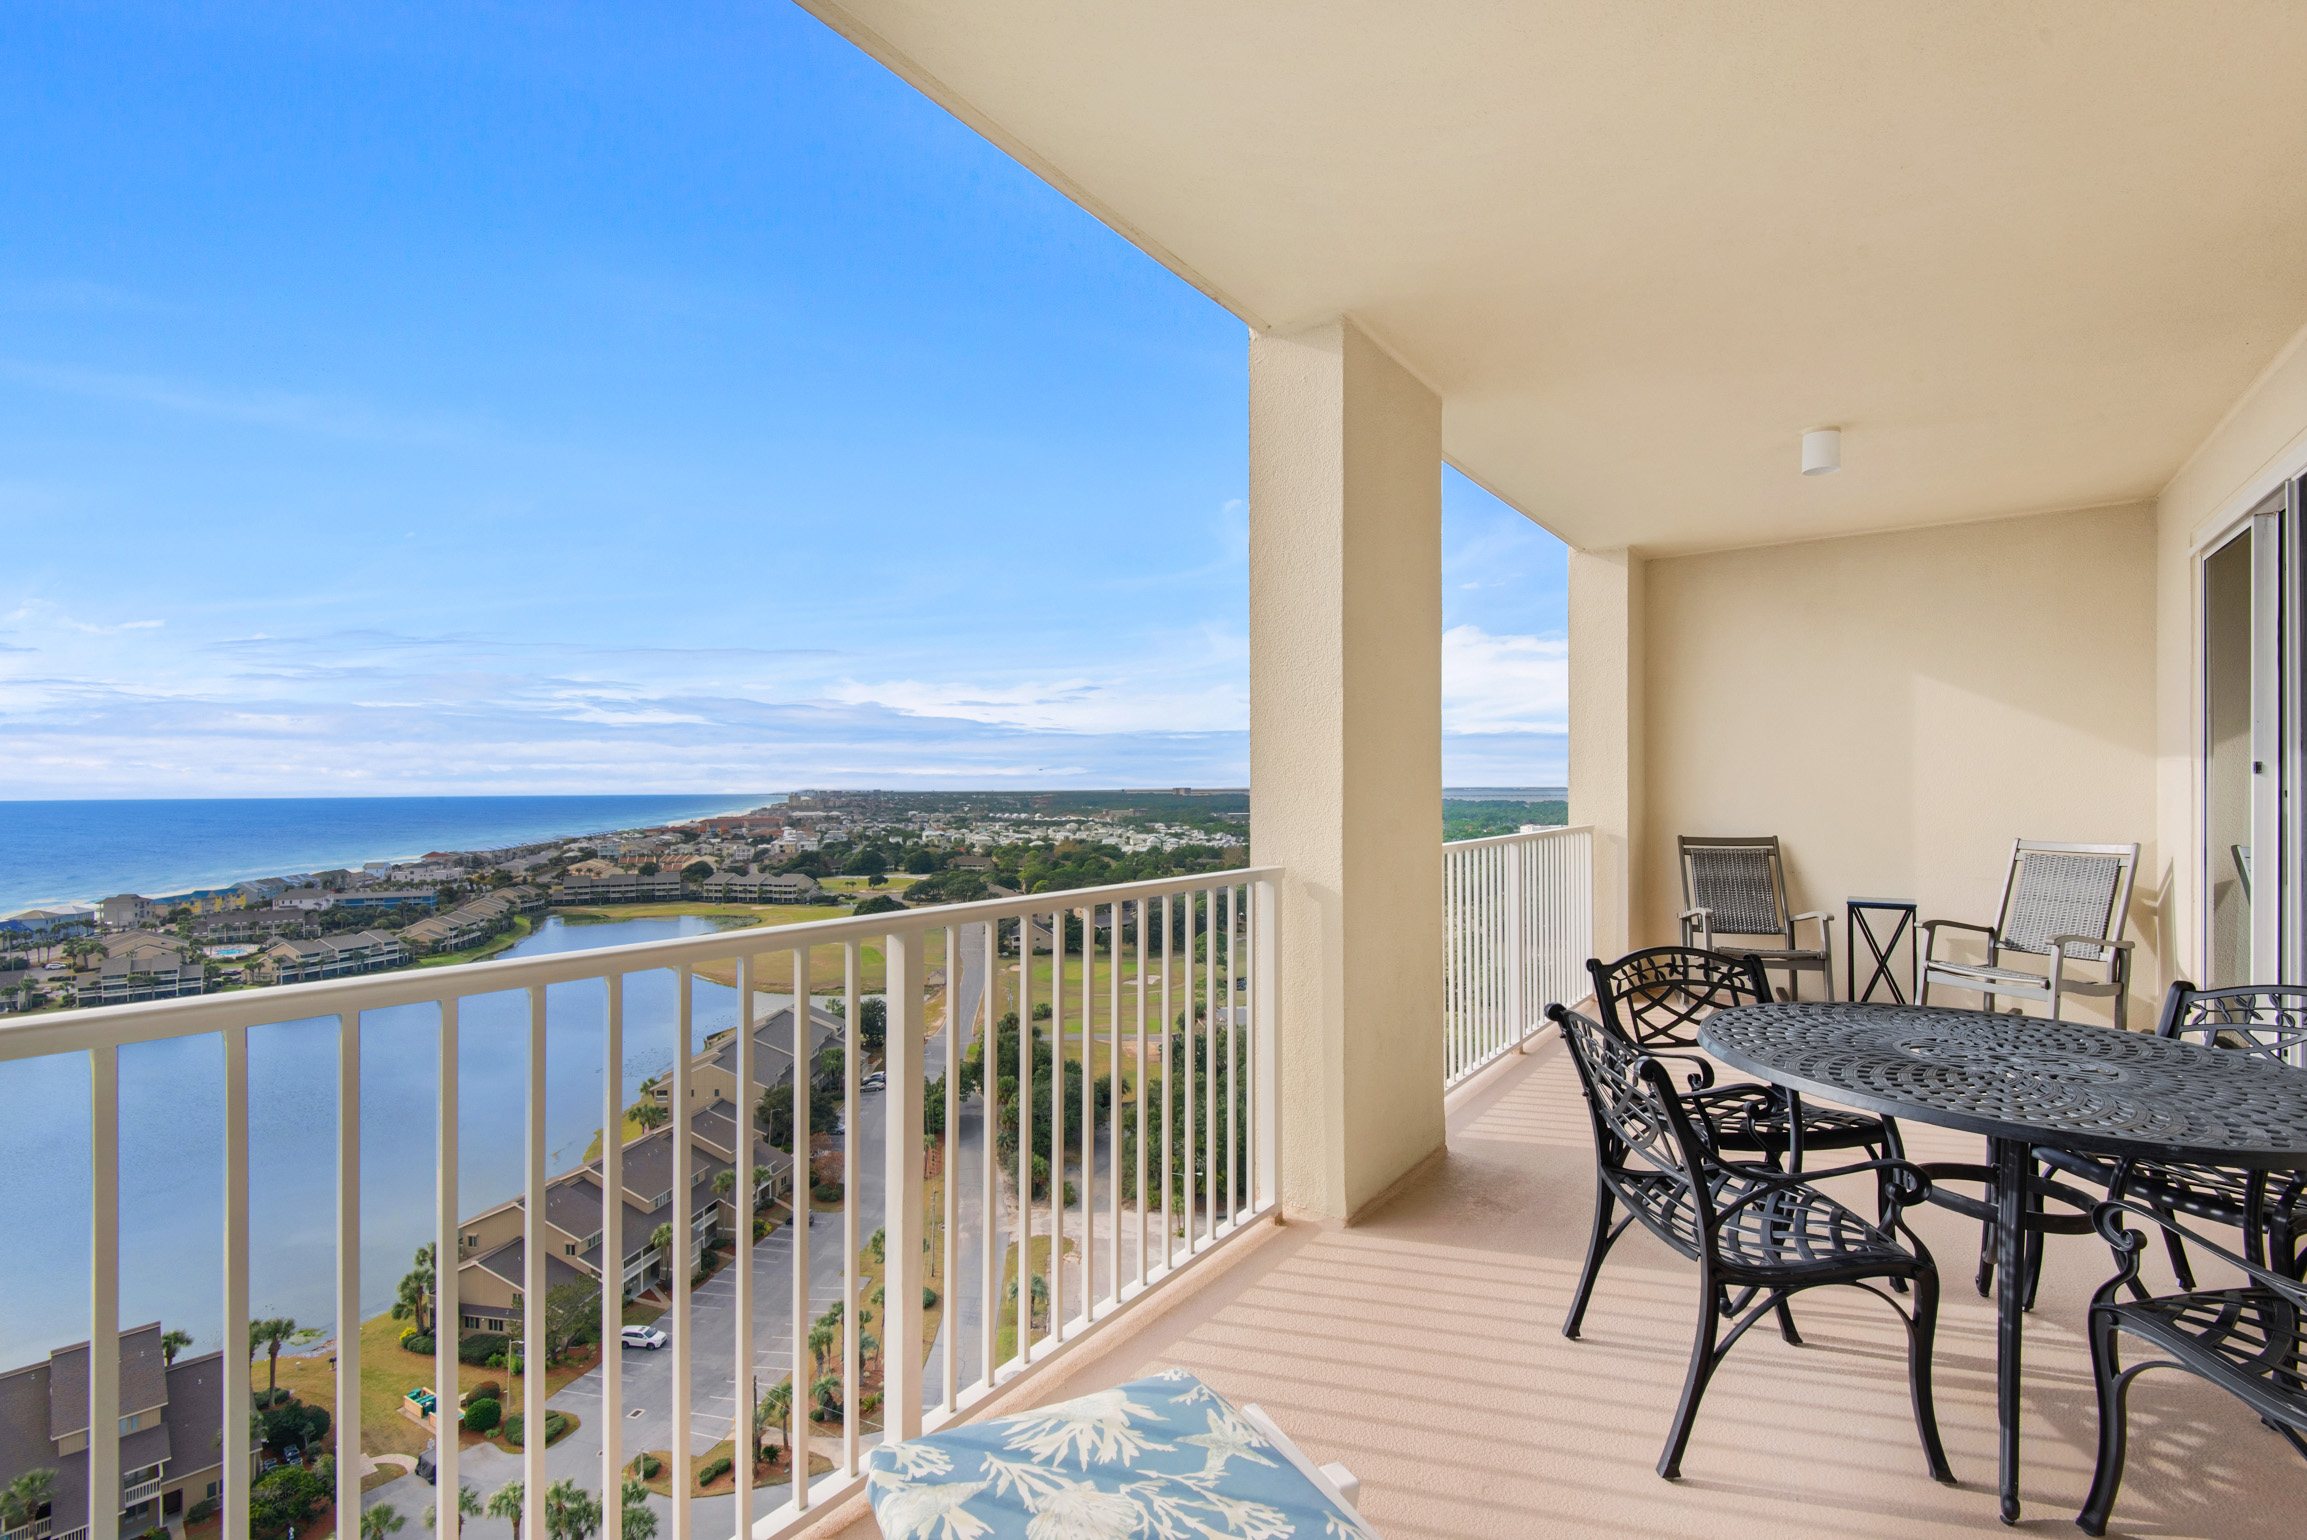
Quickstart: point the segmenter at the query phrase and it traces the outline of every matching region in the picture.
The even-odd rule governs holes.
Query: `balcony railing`
[[[154,1477],[149,1479],[126,1486],[123,1491],[121,1505],[124,1511],[140,1504],[159,1494],[165,1484],[165,1477]]]
[[[1522,1044],[1543,1024],[1542,1010],[1549,1001],[1576,1002],[1589,991],[1582,964],[1592,953],[1592,837],[1588,827],[1570,827],[1450,843],[1444,845],[1446,1085],[1455,1085]]]
[[[204,1035],[221,1038],[223,1070],[223,1405],[250,1402],[250,1028],[335,1018],[337,1428],[340,1449],[360,1447],[361,1049],[364,1012],[418,1005],[437,1015],[433,1241],[440,1257],[459,1255],[460,1004],[476,996],[525,991],[526,1029],[480,1028],[526,1055],[526,1098],[488,1111],[525,1127],[525,1295],[547,1288],[545,1068],[554,1015],[580,1003],[600,1034],[603,1129],[622,1123],[625,979],[655,969],[674,973],[676,1041],[693,1044],[693,977],[707,966],[733,975],[747,1023],[736,1035],[738,1084],[752,1085],[762,993],[814,994],[813,949],[837,948],[844,980],[842,1170],[861,1169],[859,1001],[867,944],[882,948],[887,1006],[881,1213],[861,1213],[859,1181],[846,1181],[840,1225],[842,1426],[831,1477],[809,1478],[809,1419],[794,1418],[791,1485],[773,1510],[755,1490],[753,1462],[737,1460],[736,1534],[775,1540],[861,1489],[859,1278],[866,1234],[882,1228],[884,1293],[873,1330],[889,1345],[923,1342],[925,1254],[935,1258],[944,1313],[933,1351],[885,1355],[881,1412],[889,1437],[915,1437],[1063,1357],[1276,1209],[1275,869],[1254,869],[665,941],[41,1016],[0,1024],[0,1062],[71,1052],[90,1062],[91,1317],[119,1317],[121,1048]],[[670,1280],[672,1491],[694,1493],[693,1450],[729,1433],[768,1384],[755,1379],[758,1311],[754,1267],[738,1266],[726,1329],[739,1396],[733,1418],[693,1410],[701,1365],[686,1269]],[[1041,1077],[1034,1052],[997,1047],[978,1087],[1016,1086],[1014,1144],[978,1092],[960,1097],[964,1048],[1010,1008],[1090,1073]],[[626,1458],[620,1353],[600,1363],[600,1492],[619,1491]],[[793,1285],[785,1341],[804,1344],[826,1289],[812,1286],[812,1223],[792,1228]],[[248,1540],[250,1453],[238,1439],[222,1448],[222,1540]],[[118,1415],[118,1341],[99,1332],[92,1346],[90,1402],[96,1427]],[[673,1140],[673,1233],[691,1225],[696,1153]],[[522,1322],[526,1400],[546,1401],[544,1322]],[[526,1531],[544,1535],[544,1440],[526,1448]],[[460,1391],[456,1333],[437,1335],[433,1387],[453,1407]],[[120,1481],[118,1443],[98,1440],[88,1451],[92,1491]],[[943,1076],[942,1135],[924,1147],[925,1096],[933,1075]],[[692,1060],[679,1051],[668,1080],[671,1106],[690,1106]],[[1032,1190],[1037,1122],[1058,1156],[1043,1192]],[[623,1189],[623,1141],[608,1138],[601,1155],[604,1191]],[[338,1463],[339,1511],[358,1511],[360,1461]],[[438,1319],[460,1320],[456,1268],[440,1269]],[[756,1192],[743,1183],[731,1194],[737,1235],[752,1233]],[[623,1205],[604,1204],[604,1254],[624,1252]],[[457,1440],[437,1446],[439,1491],[459,1486]],[[622,1291],[603,1289],[603,1341],[619,1340]],[[1021,935],[1056,938],[1038,943],[1011,980],[1003,958]],[[794,1149],[810,1150],[808,1096],[794,1101]],[[810,1057],[811,1012],[797,1011],[793,1056]],[[600,1540],[621,1540],[620,1504],[609,1501]],[[931,949],[954,990],[927,986]],[[442,1504],[440,1540],[454,1540],[455,1504]],[[1108,1111],[1097,1106],[1098,1065],[1110,1079]],[[929,1207],[931,1150],[941,1204]],[[698,1535],[684,1511],[670,1533]]]

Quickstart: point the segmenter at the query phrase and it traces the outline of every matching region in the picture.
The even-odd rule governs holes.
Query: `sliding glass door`
[[[2289,811],[2299,772],[2297,686],[2298,487],[2295,483],[2269,499],[2238,529],[2205,555],[2202,568],[2204,689],[2203,756],[2205,985],[2290,981],[2299,976],[2298,918],[2299,832]]]

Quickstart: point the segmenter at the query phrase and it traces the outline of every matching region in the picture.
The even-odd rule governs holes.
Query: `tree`
[[[172,1365],[176,1357],[183,1349],[192,1345],[194,1340],[190,1333],[178,1329],[171,1329],[164,1332],[161,1341],[165,1364]]]
[[[793,1088],[789,1079],[765,1089],[757,1105],[756,1116],[766,1141],[777,1149],[792,1152],[794,1147]],[[834,1088],[821,1083],[813,1076],[809,1094],[809,1115],[812,1135],[830,1133],[838,1126],[841,1100]]]
[[[858,916],[867,916],[900,911],[907,907],[889,895],[873,895],[855,906],[852,913]],[[869,885],[879,885],[885,882],[885,878],[876,876],[868,879]]]
[[[457,1507],[457,1531],[460,1536],[464,1523],[469,1519],[484,1516],[484,1506],[472,1486],[460,1483],[458,1490]],[[421,1527],[428,1535],[436,1530],[436,1508],[429,1504],[421,1516]]]
[[[647,1130],[653,1130],[666,1124],[671,1120],[670,1110],[651,1095],[640,1100],[631,1110],[632,1118]]]
[[[628,1475],[622,1484],[622,1540],[653,1540],[657,1532],[657,1515],[647,1504],[648,1490],[643,1482]]]
[[[548,1291],[546,1305],[546,1344],[549,1361],[566,1355],[600,1319],[600,1295],[598,1281],[573,1281],[554,1286]]]
[[[361,1540],[389,1540],[390,1536],[405,1527],[406,1521],[391,1504],[380,1504],[362,1511],[360,1522]]]
[[[268,1354],[268,1394],[277,1393],[277,1361],[283,1346],[297,1335],[299,1327],[292,1317],[264,1318],[249,1324],[252,1353],[260,1345]]]
[[[487,1516],[508,1521],[512,1526],[513,1540],[519,1540],[523,1519],[523,1509],[525,1501],[525,1486],[520,1480],[513,1480],[500,1487],[490,1498],[486,1507]]]
[[[813,1368],[822,1371],[827,1357],[837,1342],[839,1335],[838,1328],[829,1324],[821,1323],[814,1326],[808,1335],[807,1342],[812,1358]]]
[[[712,1189],[718,1198],[726,1201],[734,1191],[737,1179],[735,1168],[729,1168],[716,1174],[712,1182]]]
[[[944,858],[926,846],[915,845],[907,850],[903,863],[903,869],[907,874],[924,875],[938,872],[944,864]]]
[[[434,1276],[434,1245],[427,1244],[415,1250],[412,1269],[399,1281],[397,1298],[390,1312],[392,1319],[412,1320],[419,1335],[433,1334]]]
[[[869,846],[852,853],[842,864],[842,874],[872,876],[885,874],[890,866],[885,854],[877,848]]]
[[[670,1223],[662,1223],[651,1232],[649,1247],[658,1253],[660,1266],[670,1278],[678,1261],[673,1254],[673,1232]]]
[[[791,1441],[790,1425],[794,1396],[794,1382],[789,1377],[769,1389],[755,1409],[754,1426],[758,1458],[765,1457],[766,1449],[760,1443],[762,1435],[772,1428],[778,1431],[781,1441],[789,1446]]]
[[[714,872],[710,862],[701,859],[692,862],[682,868],[681,877],[685,884],[700,884]]]
[[[565,1477],[551,1483],[546,1490],[544,1506],[548,1540],[590,1540],[600,1530],[603,1505],[572,1478]]]
[[[307,1470],[297,1465],[285,1465],[267,1474],[253,1485],[250,1492],[250,1530],[258,1536],[282,1535],[309,1522],[332,1497],[333,1480],[318,1470]]]
[[[826,1374],[817,1379],[811,1386],[811,1397],[817,1408],[815,1415],[822,1420],[836,1419],[842,1415],[843,1406],[842,1402],[843,1388],[840,1376],[836,1374]]]
[[[24,1472],[0,1489],[0,1524],[12,1529],[31,1524],[51,1502],[56,1476],[55,1469],[43,1468]]]

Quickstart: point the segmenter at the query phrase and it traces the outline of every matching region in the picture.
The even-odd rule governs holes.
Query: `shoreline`
[[[139,807],[175,804],[191,807],[233,803],[252,804],[286,802],[459,802],[473,799],[446,796],[435,798],[229,798],[199,799],[101,799]],[[236,876],[164,883],[143,880],[140,886],[124,885],[113,890],[151,897],[225,887],[289,873],[243,869]],[[791,793],[767,792],[729,796],[729,808],[664,819],[647,826],[678,827],[752,807],[776,806],[787,800]],[[617,834],[630,825],[593,825],[565,832],[520,838],[501,845],[466,846],[462,849],[541,846]],[[0,915],[48,907],[95,905],[112,892],[80,897],[45,896],[0,902]],[[317,862],[307,871],[361,870],[370,862],[404,863],[422,858],[423,850],[383,854],[368,854],[333,862]],[[0,807],[28,808],[59,804],[80,807],[96,806],[96,800],[44,799],[0,803]],[[694,798],[666,793],[663,800],[704,803],[724,800],[706,794]],[[506,797],[507,801],[549,801],[558,793],[536,798]],[[430,849],[450,848],[434,843]],[[574,795],[569,800],[592,800]]]

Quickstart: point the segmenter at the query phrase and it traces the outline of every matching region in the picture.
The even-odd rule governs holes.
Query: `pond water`
[[[121,1194],[121,1322],[132,1326],[155,1320],[192,1332],[201,1352],[220,1340],[222,1285],[222,1042],[212,1035],[130,1046],[120,1052]],[[88,1337],[89,1087],[85,1054],[0,1064],[0,1236],[0,1371]],[[337,1026],[331,1017],[250,1030],[251,1308],[257,1316],[288,1315],[307,1325],[334,1325]],[[365,1012],[361,1026],[362,1317],[387,1309],[415,1248],[429,1240],[434,1209],[439,1011],[430,1005]],[[470,1216],[522,1190],[528,1008],[524,991],[465,998],[460,1009],[459,1211]],[[602,1123],[606,984],[591,982],[549,988],[546,1114],[547,1165],[555,1174],[579,1163]],[[627,975],[619,1106],[632,1102],[643,1079],[673,1067],[677,981],[669,969]],[[694,916],[572,926],[556,915],[504,955],[530,956],[705,934],[716,927]],[[738,1020],[736,991],[699,978],[693,983],[692,1049]]]

